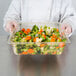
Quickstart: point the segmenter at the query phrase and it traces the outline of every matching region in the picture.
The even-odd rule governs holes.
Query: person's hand
[[[61,31],[64,31],[66,33],[64,34],[70,35],[72,32],[72,27],[68,24],[62,24],[61,27]]]
[[[12,33],[12,32],[18,28],[18,25],[16,21],[8,21],[6,24],[5,31],[8,32]]]

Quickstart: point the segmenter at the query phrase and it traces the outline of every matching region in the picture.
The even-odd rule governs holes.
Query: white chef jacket
[[[10,3],[10,7],[9,7],[7,12],[4,18],[4,26],[5,26],[7,21],[15,20],[15,21],[30,22],[49,22],[47,21],[54,22],[63,22],[68,23],[72,26],[73,32],[76,28],[76,23],[75,19],[76,21],[76,15],[74,7],[73,9],[72,6],[71,0],[13,0],[11,4]]]

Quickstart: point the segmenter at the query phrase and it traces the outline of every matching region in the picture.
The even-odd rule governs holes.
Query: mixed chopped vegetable
[[[67,40],[64,34],[65,33],[60,33],[59,29],[57,28],[50,27],[46,26],[42,27],[41,25],[40,29],[38,26],[34,25],[32,29],[28,29],[30,28],[26,29],[24,28],[19,31],[15,33],[11,40],[12,42],[16,43],[17,42],[24,43],[25,41],[25,44],[15,44],[16,50],[16,52],[20,55],[33,54],[31,55],[41,54],[45,55],[46,54],[50,54],[54,55],[57,54],[57,55],[62,53],[63,50],[65,45],[66,40]],[[31,43],[28,43],[29,42]]]

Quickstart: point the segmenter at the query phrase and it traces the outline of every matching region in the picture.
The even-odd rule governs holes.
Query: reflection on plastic
[[[38,76],[36,75],[41,76],[51,76],[49,75],[56,76],[60,76],[59,71],[59,67],[58,63],[57,58],[56,56],[38,56],[40,55],[36,56],[37,55],[33,56],[21,56],[20,59],[20,70],[21,76],[22,76],[23,73],[23,76]],[[36,58],[35,59],[35,57],[36,57]]]
[[[68,55],[69,50],[68,52],[68,46],[66,46],[63,53],[60,55],[59,56],[55,55],[45,55],[47,56],[41,55],[37,55],[33,56],[29,55],[23,56],[17,56],[19,59],[18,68],[17,72],[17,76],[61,76],[62,72],[61,72],[64,68],[66,65],[66,59]],[[13,52],[12,50],[11,55]]]
[[[65,67],[66,61],[66,57],[68,53],[68,47],[67,45],[62,55],[58,56],[50,55],[43,56],[45,55],[41,56],[43,55],[37,55],[33,56],[29,55],[25,56],[20,56],[19,66],[19,70],[20,76],[61,76],[61,70]]]

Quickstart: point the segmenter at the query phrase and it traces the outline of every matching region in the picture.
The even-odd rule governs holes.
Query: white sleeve
[[[16,21],[20,21],[20,0],[13,0],[10,5],[7,12],[6,13],[4,19],[4,23],[3,27],[5,27],[5,26],[8,20],[9,21],[13,21],[11,20]]]
[[[76,31],[76,13],[74,8],[73,7],[71,0],[62,0],[63,2],[62,1],[61,14],[61,18],[60,22],[62,22],[70,24],[72,27],[72,31],[73,33],[75,29]]]

